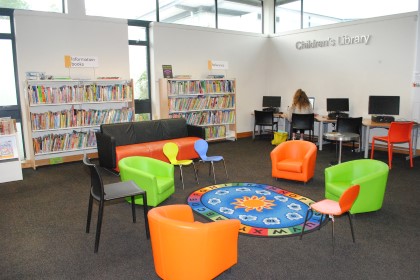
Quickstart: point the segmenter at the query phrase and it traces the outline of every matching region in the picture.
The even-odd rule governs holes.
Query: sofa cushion
[[[151,151],[150,151],[148,143],[141,143],[137,144],[134,144],[121,146],[117,146],[116,149],[116,170],[119,171],[118,167],[118,163],[121,159],[132,156],[142,156],[151,157]]]
[[[284,171],[300,173],[302,172],[302,161],[298,160],[288,159],[284,159],[286,160],[279,161],[276,165],[277,169]]]
[[[116,159],[117,167],[119,161],[123,158],[131,156],[144,156],[154,158],[162,161],[169,162],[169,161],[163,152],[163,147],[165,143],[172,142],[177,144],[179,148],[179,151],[177,159],[181,160],[188,159],[194,159],[199,157],[194,148],[194,142],[201,138],[195,137],[183,137],[183,138],[164,140],[121,146],[116,147]],[[115,169],[118,171],[118,167]]]
[[[127,123],[104,124],[100,127],[102,133],[112,136],[115,140],[115,142],[116,146],[120,146],[133,144],[137,143],[136,141],[136,137],[132,122]]]
[[[133,127],[134,133],[136,137],[135,143],[153,142],[155,141],[172,139],[176,138],[180,138],[188,136],[186,120],[181,118],[179,119],[169,119],[155,120],[143,122],[137,122],[133,123]]]

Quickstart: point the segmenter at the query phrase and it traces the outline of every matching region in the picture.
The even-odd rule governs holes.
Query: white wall
[[[316,97],[315,106],[315,112],[321,114],[326,114],[326,97],[350,97],[350,115],[368,117],[368,95],[401,95],[399,119],[411,119],[411,102],[412,73],[414,65],[416,22],[417,12],[333,25],[299,31],[270,38],[270,62],[268,66],[268,92],[273,95],[277,94],[282,96],[282,107],[284,111],[291,102],[294,92],[299,88],[305,90],[308,95]],[[361,44],[322,47],[300,50],[296,49],[296,42],[312,40],[322,41],[331,38],[337,40],[337,38],[345,35],[352,36],[367,35],[371,37],[367,45]]]
[[[158,80],[163,77],[162,66],[168,64],[172,65],[174,75],[188,74],[197,79],[206,77],[209,73],[207,66],[208,60],[227,61],[229,66],[228,71],[218,72],[225,74],[229,78],[237,78],[237,132],[251,131],[253,119],[251,113],[255,109],[261,107],[261,96],[265,94],[266,72],[268,55],[266,47],[268,43],[267,38],[262,35],[187,26],[171,24],[153,23],[151,29],[153,36],[151,44],[152,54],[152,73],[154,106],[153,111],[157,112],[158,108],[159,93]],[[155,112],[153,117],[158,118]]]
[[[92,79],[102,76],[118,76],[124,79],[129,79],[128,33],[126,20],[108,19],[98,17],[70,16],[66,14],[60,14],[26,11],[15,11],[15,18],[18,73],[20,84],[20,94],[22,106],[22,116],[25,124],[27,118],[24,84],[26,71],[33,71],[46,72],[47,75],[60,76],[70,76],[74,78],[85,78]],[[98,56],[99,67],[95,69],[89,68],[74,68],[70,70],[64,67],[64,55],[79,56]],[[28,137],[28,131],[24,128],[24,134],[26,146],[26,151],[29,151],[28,145],[32,145],[32,141]]]
[[[417,13],[404,14],[314,28],[288,33],[273,37],[262,35],[173,24],[153,23],[151,27],[152,75],[152,92],[154,100],[154,117],[157,117],[158,91],[158,79],[162,77],[162,64],[172,64],[174,74],[189,74],[196,78],[204,78],[208,75],[207,60],[227,61],[230,69],[223,73],[229,78],[237,78],[237,132],[247,132],[252,130],[253,118],[250,112],[261,107],[262,95],[282,95],[282,110],[290,104],[293,93],[298,88],[303,88],[310,96],[316,96],[315,109],[320,114],[326,114],[325,97],[350,97],[350,115],[367,117],[368,95],[401,95],[400,118],[410,119],[413,114],[411,103],[412,83],[415,55]],[[69,72],[64,66],[64,55],[98,56],[100,66],[94,73],[92,69],[71,69],[71,76],[80,78],[117,75],[125,78],[129,78],[128,39],[126,21],[115,19],[22,11],[16,11],[15,20],[19,80],[24,83],[26,71],[43,71],[51,75],[66,76]],[[335,39],[344,35],[371,35],[369,45],[355,45],[299,50],[295,47],[296,41],[323,40],[330,37]],[[23,84],[20,88],[22,104],[24,99]],[[32,143],[26,139],[26,145]]]

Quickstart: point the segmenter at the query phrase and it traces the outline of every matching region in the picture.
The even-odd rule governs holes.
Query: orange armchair
[[[271,155],[270,153],[272,164],[272,177],[277,178],[281,178],[291,180],[301,181],[305,183],[311,179],[314,175],[315,165],[317,153],[316,145],[312,142],[300,140],[290,140],[282,143],[272,150]]]
[[[163,279],[180,279],[185,280],[192,279],[196,280],[203,279],[212,279],[231,267],[237,263],[237,247],[240,224],[239,220],[225,220],[206,223],[194,222],[193,212],[189,205],[183,205],[178,204],[157,207],[150,210],[148,214],[152,248],[156,274]]]

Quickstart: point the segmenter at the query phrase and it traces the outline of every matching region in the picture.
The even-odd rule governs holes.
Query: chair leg
[[[371,157],[369,158],[373,159],[374,155],[374,145],[375,141],[376,140],[372,139],[371,150]],[[366,149],[370,148],[368,147],[368,143],[367,142],[367,147],[364,148]]]
[[[184,190],[184,183],[183,178],[182,165],[179,165],[180,171],[180,175],[183,187]]]
[[[413,161],[412,146],[412,142],[410,138],[409,145],[409,152],[410,166],[412,169],[413,165]]]
[[[103,218],[104,202],[102,201],[99,202],[98,217],[97,226],[96,230],[95,243],[94,253],[97,253],[98,251],[99,244],[101,231],[102,221]]]
[[[89,233],[90,229],[91,218],[92,210],[93,198],[91,194],[90,194],[89,198],[88,211],[87,220],[86,229],[86,233]]]
[[[226,165],[224,159],[222,159],[222,160],[224,167],[226,175],[226,178],[229,179],[227,170]]]
[[[392,145],[389,141],[388,144],[388,155],[389,169],[393,168],[392,167],[392,159],[393,143]]]
[[[212,161],[211,160],[212,173],[213,171],[214,184],[216,184],[216,179],[214,166],[214,162]]]
[[[211,174],[212,166],[211,167],[211,162],[209,162],[209,169],[208,176],[212,175]]]
[[[305,218],[302,229],[300,237],[300,240],[302,240],[303,235],[305,228],[306,224],[309,214],[309,212],[312,212],[312,209],[310,208],[308,208]]]
[[[335,221],[334,220],[334,216],[332,215],[330,215],[330,218],[332,222],[332,245],[333,253],[334,255],[335,247],[335,238],[334,229],[334,225]]]
[[[355,238],[353,224],[352,225],[352,220],[350,212],[347,212],[347,213],[349,220],[351,231],[353,243],[355,243]]]
[[[195,177],[197,183],[199,186],[199,182],[196,168],[194,162],[194,160],[192,163],[193,165]]]
[[[143,195],[143,209],[144,213],[145,225],[146,235],[147,239],[150,239],[150,233],[148,219],[148,215],[147,217],[148,211],[147,198],[147,194],[146,191]]]
[[[136,223],[136,218],[135,203],[135,197],[133,196],[131,196],[131,201],[132,211],[132,215],[133,223]]]

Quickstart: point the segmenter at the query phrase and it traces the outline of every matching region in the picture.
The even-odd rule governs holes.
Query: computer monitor
[[[337,113],[342,112],[348,112],[349,110],[349,99],[347,98],[327,98],[327,111],[329,112],[333,112]]]
[[[373,115],[399,115],[400,97],[401,96],[369,96],[368,114]]]
[[[263,96],[263,100],[262,105],[263,108],[280,108],[281,106],[281,96]]]
[[[311,104],[311,108],[314,110],[315,97],[308,97],[310,104]]]

